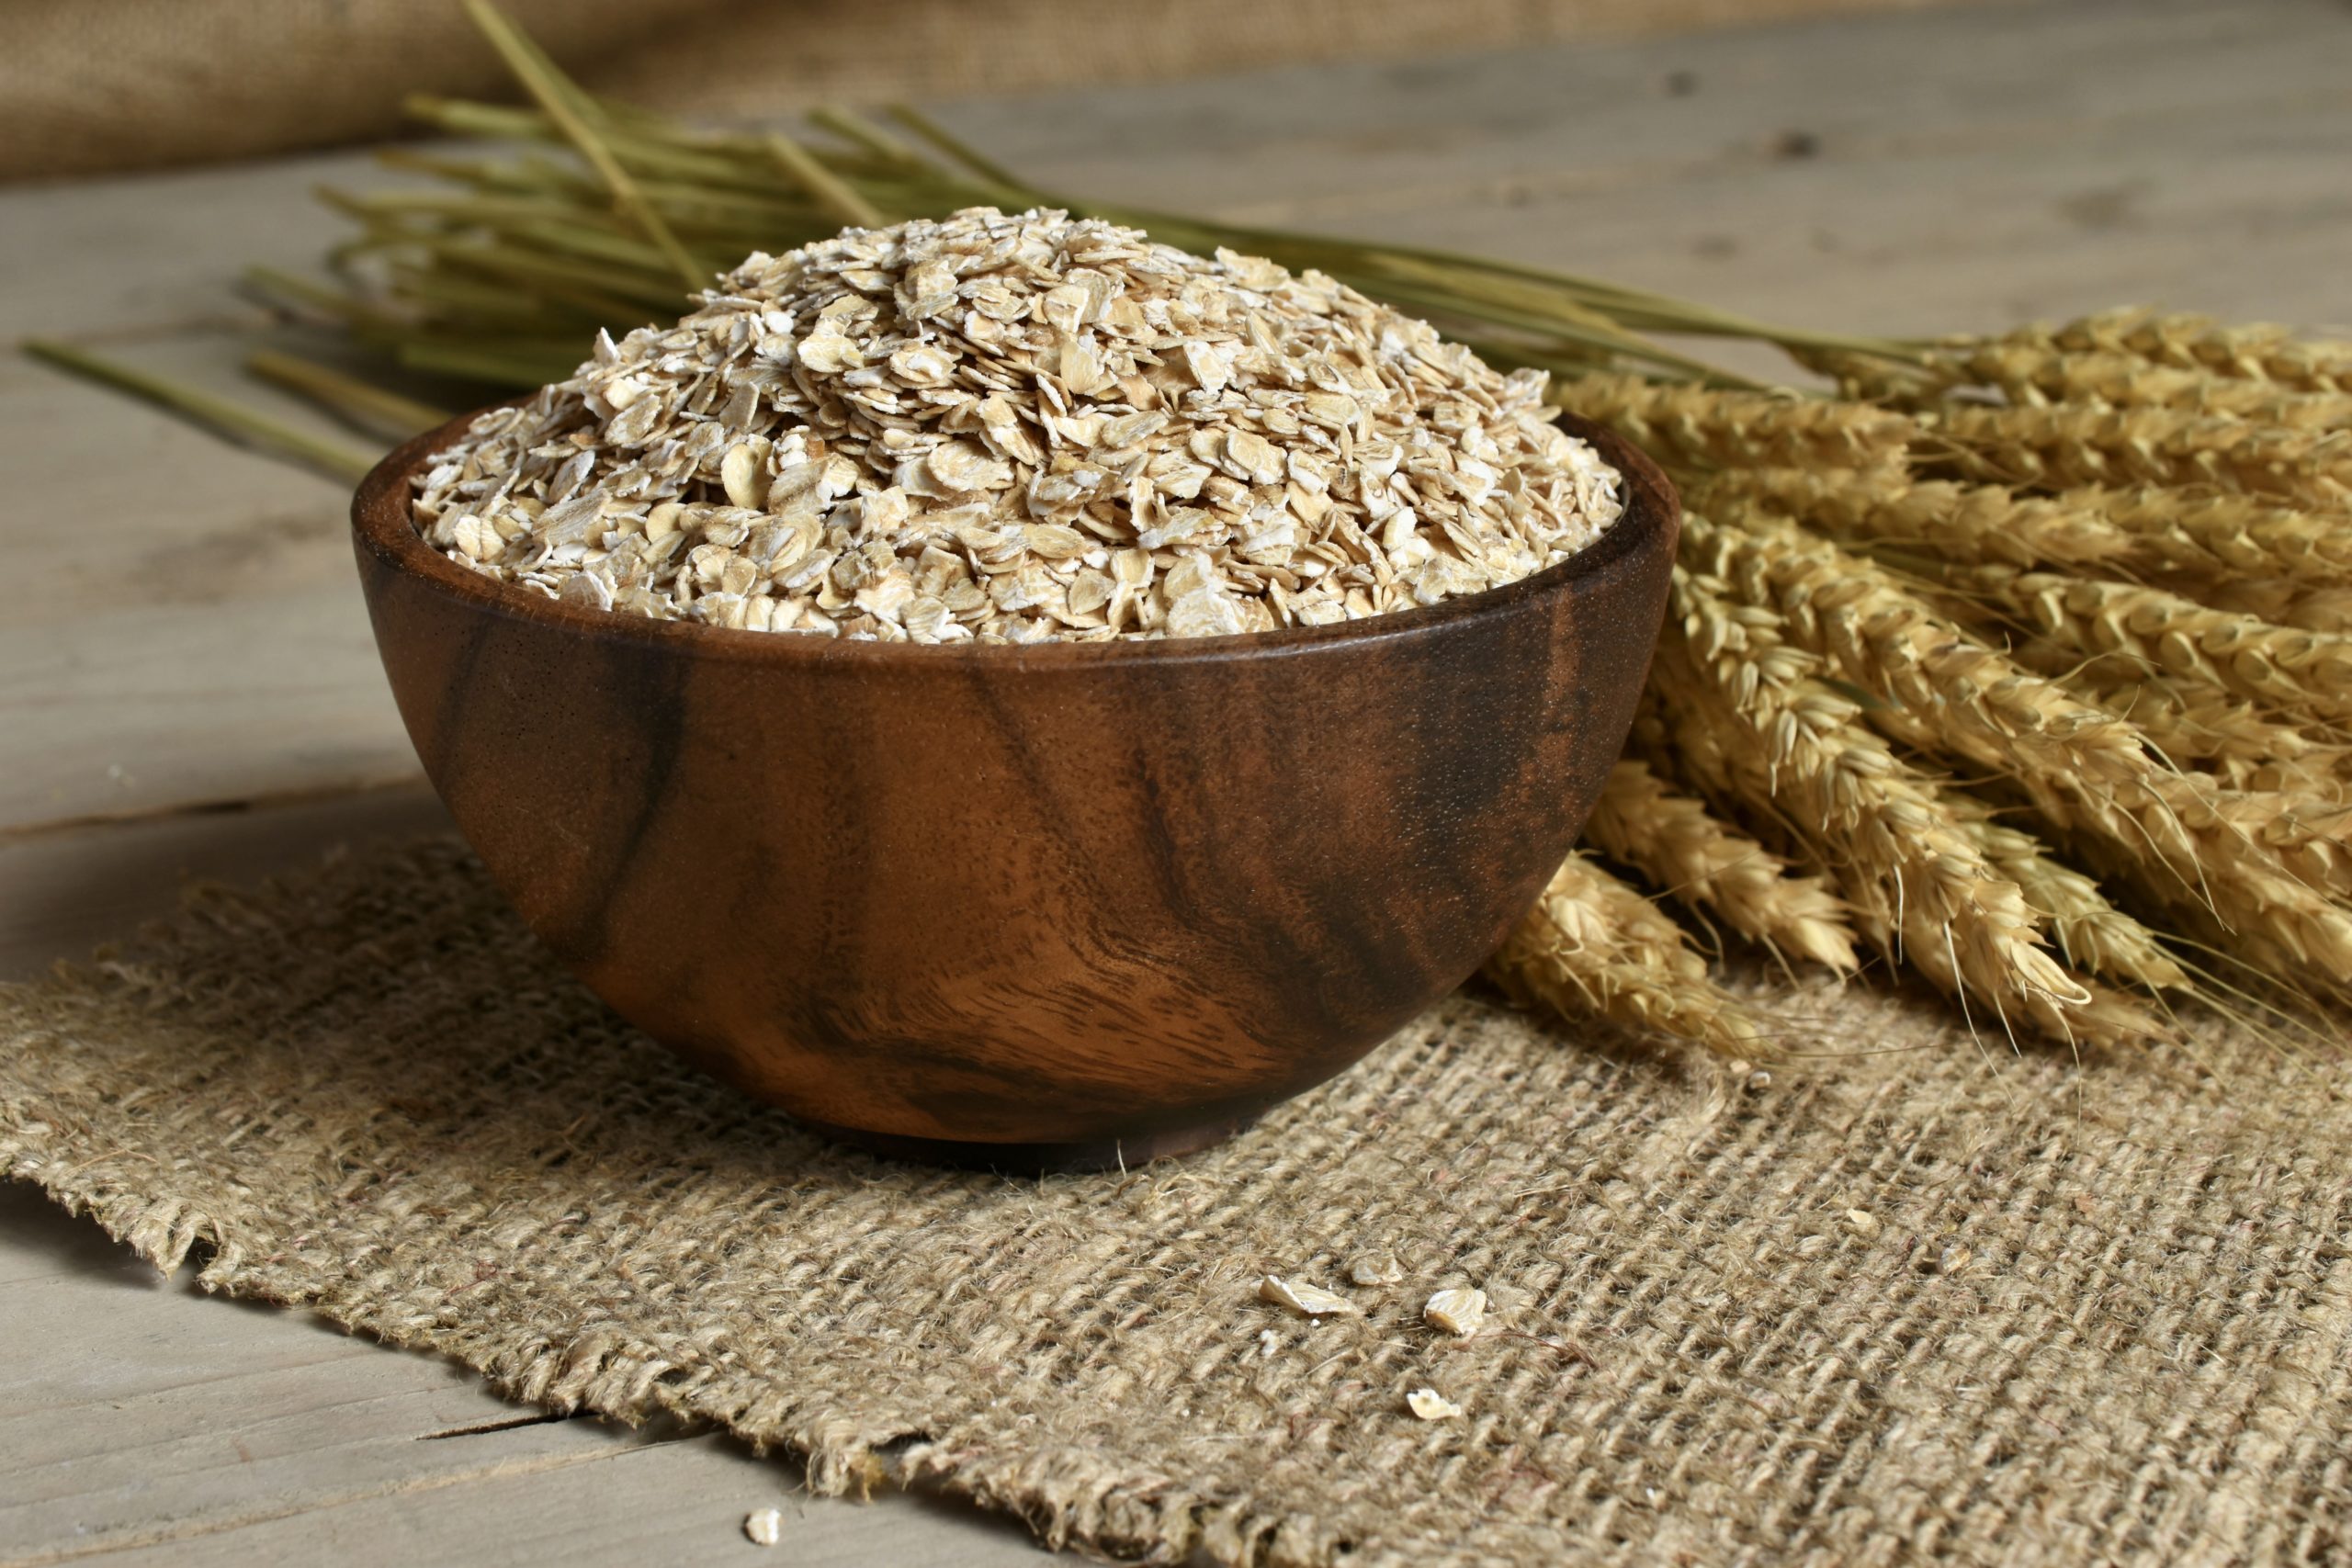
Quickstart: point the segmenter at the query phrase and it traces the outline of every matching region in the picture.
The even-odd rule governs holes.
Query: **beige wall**
[[[1911,8],[1951,0],[507,0],[507,7],[559,60],[601,90],[681,112],[736,116],[840,101],[995,94],[1079,81],[1120,81],[1326,60],[1394,58],[1492,48],[1576,35],[1619,36],[1831,13]],[[496,90],[502,75],[452,0],[14,0],[0,56],[0,180],[220,160],[383,137],[399,127],[401,99],[411,91],[474,96]]]

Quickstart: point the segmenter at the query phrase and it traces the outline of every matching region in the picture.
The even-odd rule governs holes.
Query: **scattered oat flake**
[[[1442,1396],[1432,1388],[1424,1386],[1407,1393],[1406,1402],[1412,1414],[1424,1421],[1438,1421],[1460,1417],[1464,1413],[1463,1407]]]
[[[1352,1302],[1332,1292],[1309,1285],[1289,1282],[1278,1276],[1268,1275],[1262,1280],[1258,1292],[1261,1299],[1308,1317],[1356,1314],[1359,1310]]]
[[[1468,1337],[1476,1334],[1484,1322],[1488,1303],[1486,1292],[1474,1289],[1448,1289],[1435,1292],[1425,1305],[1423,1316],[1430,1325],[1446,1333],[1462,1337]]]
[[[757,1545],[769,1548],[779,1544],[782,1538],[782,1516],[780,1510],[771,1507],[754,1511],[746,1517],[742,1526],[745,1535]]]
[[[1259,1354],[1261,1358],[1270,1358],[1276,1354],[1280,1345],[1280,1337],[1276,1330],[1270,1329],[1261,1330],[1258,1337]]]
[[[1965,1244],[1954,1243],[1944,1247],[1939,1255],[1939,1270],[1947,1275],[1958,1273],[1966,1268],[1973,1258],[1973,1251]]]
[[[1875,1216],[1866,1210],[1855,1209],[1847,1211],[1845,1217],[1849,1224],[1856,1234],[1866,1239],[1873,1238],[1880,1233],[1881,1224]]]
[[[1349,1270],[1350,1282],[1361,1287],[1370,1287],[1401,1282],[1405,1276],[1402,1268],[1392,1252],[1383,1252],[1360,1258],[1351,1264]]]

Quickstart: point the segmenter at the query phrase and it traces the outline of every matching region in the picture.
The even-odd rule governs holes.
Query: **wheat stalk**
[[[2182,314],[2162,315],[2143,310],[2128,309],[2086,316],[2055,328],[2026,327],[1993,341],[2028,345],[2045,344],[2070,353],[2102,352],[2128,354],[2159,366],[2203,370],[2222,377],[2275,383],[2290,389],[2319,393],[2352,392],[2352,344],[2301,342],[2289,327],[2255,324],[2223,328],[2208,317]]]
[[[2114,907],[2093,879],[2057,860],[2048,847],[2027,832],[1981,817],[1969,822],[1967,831],[1994,869],[2017,884],[2031,907],[2048,918],[2059,947],[2071,965],[2128,986],[2164,990],[2193,989],[2190,978],[2146,925]]]
[[[2031,497],[2001,486],[1916,479],[1905,468],[1854,470],[1747,467],[1700,477],[1690,500],[1696,509],[1754,506],[1801,520],[1805,525],[1855,543],[1922,549],[1958,564],[2050,565],[2115,571],[2132,570],[2152,557],[2138,536],[2063,497]]]
[[[2091,576],[2144,578],[2218,607],[2239,608],[2283,623],[2333,630],[2352,618],[2344,591],[2352,587],[2352,513],[2337,515],[2278,507],[2251,497],[2147,487],[2085,486],[2041,496],[2003,485],[1918,479],[1902,467],[1861,470],[1747,468],[1690,475],[1688,500],[1699,509],[1757,505],[1860,547],[1930,554],[1951,564],[2057,569]]]
[[[1708,966],[1676,924],[1642,894],[1581,854],[1561,864],[1532,909],[1515,927],[1483,971],[1522,1004],[1544,1004],[1570,1018],[1595,1013],[1632,1028],[1658,1031],[1695,1040],[1731,1056],[1757,1055],[1766,1037],[1753,1011],[1710,979]]]
[[[1555,383],[1554,400],[1563,410],[1609,425],[1659,457],[1704,467],[1776,465],[1799,467],[1868,468],[1900,463],[1918,427],[1903,414],[1860,405],[1792,396],[1651,382],[1628,375],[1602,373]]]
[[[2070,974],[2041,944],[2041,920],[2015,883],[1996,873],[1936,782],[1900,759],[1860,720],[1860,705],[1823,681],[1818,658],[1790,644],[1773,610],[1736,602],[1724,583],[1678,566],[1654,677],[1679,753],[1702,787],[1778,822],[1814,863],[1832,873],[1864,933],[1886,952],[1918,965],[1962,1000],[1977,996],[2006,1028],[2019,1021],[2064,1039],[2115,1021],[2080,977]]]
[[[1840,675],[1884,699],[1866,712],[1871,725],[1923,752],[1999,770],[2053,827],[2102,838],[2134,855],[2142,891],[2166,903],[2210,907],[2229,925],[2330,976],[2352,969],[2352,919],[2309,879],[2312,866],[2328,864],[2321,839],[2300,831],[2300,818],[2261,808],[2266,797],[2240,796],[2168,767],[2125,722],[1969,638],[1878,569],[1781,520],[1752,515],[1744,533],[1693,517],[1685,527],[1684,564],[1730,583],[1737,597],[1775,609],[1786,636],[1822,658]],[[2184,982],[2168,958],[2150,973],[2125,976],[2153,988]]]
[[[1934,430],[1952,446],[1949,460],[1963,478],[1990,482],[2025,482],[2041,486],[2137,484],[2203,487],[2275,497],[2304,507],[2338,511],[2352,502],[2352,431],[2315,432],[2278,427],[2169,409],[2054,406],[1991,408],[1952,405],[1935,417]]]
[[[2188,574],[2159,574],[2148,583],[2195,599],[2211,608],[2248,615],[2282,627],[2342,636],[2352,633],[2352,585],[2312,583],[2293,578],[2245,577],[2228,573],[2211,580]]]
[[[1858,967],[1853,934],[1843,904],[1819,878],[1796,875],[1781,857],[1711,813],[1702,802],[1673,789],[1640,760],[1624,760],[1614,765],[1586,827],[1587,839],[1609,856],[1641,872],[1654,886],[1722,920],[1738,933],[1773,951],[1817,963],[1844,974]]]
[[[2135,550],[2121,559],[2141,570],[2169,570],[2214,577],[2232,574],[2275,576],[2315,587],[2352,584],[2352,511],[2319,512],[2280,506],[2258,497],[2156,487],[2113,488],[2095,486],[2065,491],[2055,500],[2136,539]]]
[[[2059,678],[2086,699],[2128,721],[2169,764],[2199,768],[2234,789],[2253,791],[2284,790],[2331,801],[2343,797],[2352,778],[2352,744],[2268,716],[2258,705],[2196,682],[2153,674],[2119,678],[2107,660],[2064,671]]]
[[[1956,586],[2029,627],[2038,637],[2018,646],[2019,658],[2048,673],[2094,660],[2109,661],[2096,678],[2110,682],[2136,671],[2204,683],[2300,721],[2352,721],[2352,637],[2278,626],[2245,615],[2209,608],[2176,593],[2144,586],[1984,566],[1969,570]]]
[[[2049,341],[1964,340],[1929,360],[1948,372],[1953,385],[1970,382],[1999,388],[2014,404],[2083,403],[2118,407],[2174,409],[2308,430],[2326,430],[2352,425],[2352,394],[2285,389],[2267,380],[2238,379],[2203,368],[2178,369],[2128,353],[2093,349],[2069,350]]]

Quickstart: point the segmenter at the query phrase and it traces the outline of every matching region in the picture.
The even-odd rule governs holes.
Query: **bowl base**
[[[865,1131],[803,1120],[801,1124],[829,1138],[892,1159],[1024,1176],[1053,1173],[1084,1173],[1134,1168],[1156,1159],[1191,1154],[1219,1143],[1256,1122],[1258,1111],[1193,1125],[1095,1141],[1062,1143],[991,1143],[928,1138]]]

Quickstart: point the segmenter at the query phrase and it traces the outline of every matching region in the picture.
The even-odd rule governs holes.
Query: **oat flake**
[[[1620,479],[1588,446],[1553,426],[1542,373],[1498,373],[1428,326],[1321,276],[1227,252],[1202,259],[1102,220],[976,208],[944,220],[847,232],[780,257],[752,254],[675,325],[599,340],[590,361],[522,406],[485,413],[419,478],[413,516],[430,543],[469,570],[583,608],[758,630],[924,642],[1215,636],[1329,623],[1423,605],[1506,583],[1569,558],[1621,514]]]

